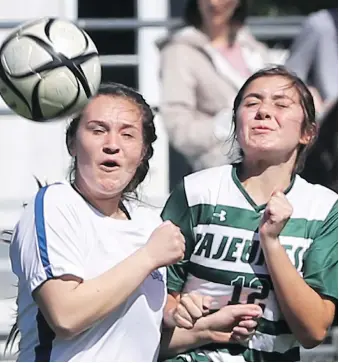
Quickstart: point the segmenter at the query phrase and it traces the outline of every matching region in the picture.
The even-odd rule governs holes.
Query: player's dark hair
[[[137,187],[145,178],[149,169],[149,161],[153,154],[154,153],[153,144],[157,138],[154,123],[154,115],[151,108],[140,93],[133,89],[124,85],[116,83],[105,83],[100,86],[98,92],[94,97],[97,97],[101,95],[105,95],[113,97],[119,97],[127,99],[135,104],[139,109],[142,115],[142,127],[144,150],[143,158],[132,179],[125,189],[123,195],[124,196],[129,193],[135,193]],[[67,129],[66,136],[66,144],[69,152],[71,155],[71,148],[77,132],[80,121],[82,117],[82,113],[79,113],[70,123]],[[71,169],[70,178],[73,179],[76,171],[76,159]]]
[[[234,101],[233,108],[233,117],[232,121],[234,125],[234,137],[236,132],[236,115],[243,98],[244,93],[249,85],[255,80],[262,77],[277,76],[282,76],[290,81],[290,86],[295,88],[300,98],[300,103],[303,110],[304,118],[302,124],[302,134],[306,131],[311,131],[314,135],[313,139],[309,144],[305,145],[300,144],[296,162],[294,172],[299,173],[302,171],[308,151],[315,140],[317,131],[316,119],[316,115],[313,97],[305,83],[294,73],[289,71],[283,66],[278,66],[274,65],[260,70],[255,73],[248,78],[239,91]]]

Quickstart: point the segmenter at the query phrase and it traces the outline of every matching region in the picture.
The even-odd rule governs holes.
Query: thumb
[[[241,318],[242,319],[249,319],[258,318],[262,316],[262,309],[257,305],[243,304],[239,304],[234,306],[233,314],[235,319]]]
[[[271,193],[271,197],[276,195],[283,194],[284,194],[284,189],[280,187],[275,187],[273,190],[272,195]]]
[[[176,309],[174,308],[171,309],[164,313],[163,320],[166,327],[168,327],[172,328],[176,326],[176,323],[174,317],[174,313]]]

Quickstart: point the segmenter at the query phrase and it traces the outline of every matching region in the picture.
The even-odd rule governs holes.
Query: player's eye
[[[93,133],[93,134],[98,135],[104,133],[106,131],[104,127],[96,127],[92,129]]]
[[[289,105],[284,103],[277,103],[276,106],[280,108],[285,108],[289,107]]]
[[[248,107],[252,107],[258,104],[258,102],[252,101],[245,104],[247,105],[244,106]]]

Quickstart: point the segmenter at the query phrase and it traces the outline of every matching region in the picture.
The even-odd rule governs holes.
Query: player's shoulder
[[[155,228],[163,222],[160,215],[161,211],[161,207],[158,207],[146,201],[141,200],[133,198],[129,199],[127,198],[124,202],[124,204],[131,216],[132,220],[142,221],[142,223],[146,225],[150,225],[151,227]]]
[[[199,182],[205,183],[205,185],[214,185],[220,182],[220,181],[224,176],[228,174],[231,176],[231,174],[233,166],[231,165],[222,165],[224,166],[220,166],[209,168],[195,172],[184,177],[184,181],[185,185],[194,183]]]
[[[35,224],[39,217],[43,219],[46,211],[50,214],[54,215],[52,211],[64,209],[68,207],[61,207],[67,205],[66,201],[70,201],[70,193],[69,189],[72,189],[69,184],[65,183],[55,183],[44,186],[39,189],[31,198],[25,205],[23,209],[19,219],[15,227],[17,233],[28,230],[31,226]],[[63,210],[62,213],[66,213]]]
[[[301,177],[297,175],[295,180],[294,199],[295,208],[303,209],[309,214],[311,213],[314,219],[325,219],[329,212],[336,206],[338,201],[338,194],[330,189],[324,186],[317,184],[313,184],[309,182]]]
[[[71,205],[75,198],[74,198],[77,194],[71,186],[67,181],[63,181],[47,185],[39,189],[34,198],[34,203],[37,207],[40,204],[45,207],[54,207],[52,206],[58,207],[67,206]]]
[[[206,204],[215,203],[220,189],[221,184],[225,185],[224,184],[232,180],[232,176],[233,165],[224,165],[222,166],[214,167],[202,170],[189,175],[183,178],[183,185],[188,203],[188,205],[202,204]]]
[[[46,185],[40,188],[33,197],[29,200],[24,209],[23,213],[23,217],[27,215],[32,213],[33,215],[40,211],[42,212],[47,210],[50,211],[56,210],[69,209],[74,204],[75,198],[76,193],[68,182],[64,181]]]
[[[302,197],[311,199],[313,201],[328,203],[333,204],[338,198],[338,194],[332,190],[322,185],[318,184],[314,184],[309,182],[305,179],[298,175],[296,177],[296,183],[298,186],[298,190]]]

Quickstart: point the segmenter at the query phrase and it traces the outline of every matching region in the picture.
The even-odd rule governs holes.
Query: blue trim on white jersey
[[[45,186],[40,189],[36,196],[35,201],[35,223],[37,239],[40,257],[45,271],[48,278],[54,278],[51,270],[49,258],[48,253],[46,235],[44,215],[44,198],[46,191],[49,186]]]
[[[38,333],[39,344],[34,348],[35,353],[35,357],[34,362],[50,362],[51,358],[52,350],[53,346],[53,342],[56,336],[53,330],[49,326],[39,308],[37,313],[36,318]]]

